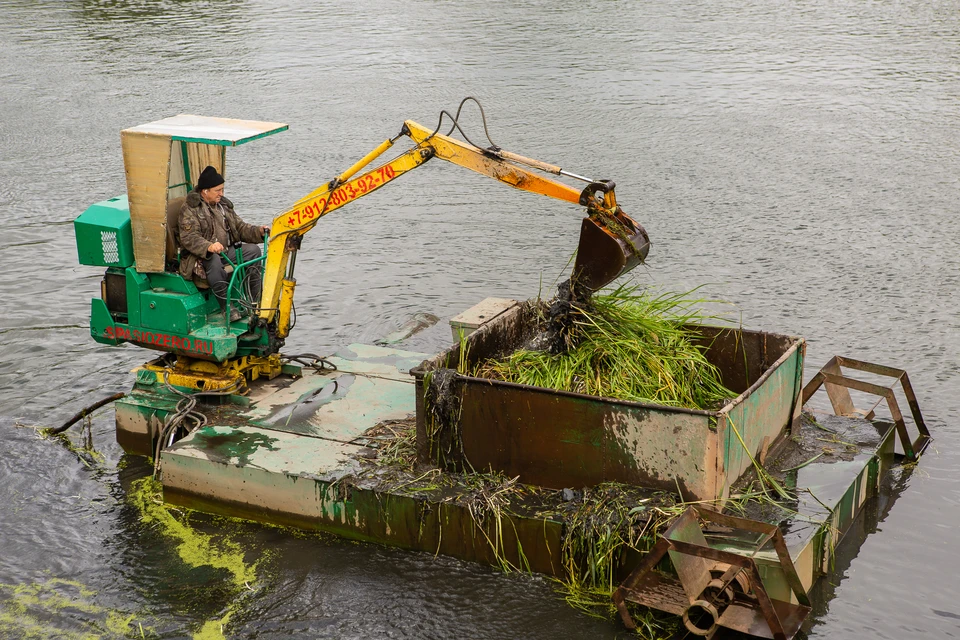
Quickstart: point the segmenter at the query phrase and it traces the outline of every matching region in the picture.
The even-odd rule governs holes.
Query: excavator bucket
[[[617,213],[613,216],[601,215],[591,215],[583,219],[572,279],[575,289],[588,295],[613,281],[621,275],[630,271],[645,259],[649,250],[650,240],[644,228],[618,208]]]

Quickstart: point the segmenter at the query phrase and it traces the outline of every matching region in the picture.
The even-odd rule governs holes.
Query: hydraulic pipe
[[[561,167],[513,153],[507,151],[501,150],[496,153],[500,158],[513,161],[557,175],[562,175],[586,182],[595,182],[592,179],[570,172],[563,170]]]
[[[278,338],[284,338],[289,335],[291,324],[293,300],[294,291],[296,284],[296,280],[292,278],[283,278],[281,286],[281,295],[279,305],[279,312],[277,334]]]
[[[64,432],[71,426],[104,405],[122,398],[127,394],[124,393],[117,393],[105,398],[104,398],[89,406],[83,409],[62,425],[55,429],[50,429],[47,433],[50,435],[55,435]]]
[[[377,147],[345,171],[334,180],[338,184],[342,184],[351,178],[359,171],[375,159],[381,155],[393,145],[393,139],[387,139]]]

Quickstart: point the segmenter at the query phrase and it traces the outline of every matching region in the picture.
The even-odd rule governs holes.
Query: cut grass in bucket
[[[482,363],[475,372],[478,376],[528,385],[618,399],[680,407],[713,410],[736,395],[722,385],[720,371],[706,359],[703,347],[696,343],[698,335],[694,326],[706,318],[695,307],[704,300],[693,299],[687,294],[665,293],[656,295],[632,286],[622,286],[607,293],[595,294],[588,305],[575,305],[569,330],[569,348],[563,354],[551,354],[545,351],[521,349],[501,360]]]

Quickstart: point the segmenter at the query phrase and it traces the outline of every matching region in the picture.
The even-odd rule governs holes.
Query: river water
[[[228,151],[227,192],[247,221],[266,223],[287,204],[339,173],[411,118],[431,128],[466,95],[478,96],[487,111],[491,138],[502,147],[582,174],[616,180],[619,202],[649,230],[654,247],[634,281],[681,291],[697,286],[746,327],[805,336],[809,343],[807,378],[834,353],[908,369],[936,443],[915,470],[895,475],[888,499],[873,507],[864,528],[874,532],[823,581],[808,638],[959,638],[960,508],[960,337],[957,197],[960,165],[960,2],[802,2],[377,2],[0,0],[0,300],[0,635],[13,638],[142,637],[187,638],[231,611],[225,634],[237,638],[618,637],[617,624],[585,617],[567,607],[544,578],[510,575],[452,560],[255,525],[229,525],[258,577],[235,607],[223,572],[183,564],[172,544],[125,499],[131,478],[143,474],[143,461],[125,458],[113,439],[113,411],[97,413],[91,433],[103,460],[85,464],[58,442],[40,439],[32,426],[57,424],[98,398],[130,388],[132,369],[152,354],[139,348],[97,346],[88,335],[89,298],[98,294],[101,270],[77,265],[71,221],[90,204],[125,191],[118,132],[124,128],[182,112],[289,122],[290,132]],[[551,290],[577,243],[578,208],[509,189],[438,160],[326,219],[305,239],[298,263],[298,323],[287,350],[322,352],[388,334],[418,311],[449,318],[487,296],[526,298]],[[448,328],[442,323],[405,343],[412,351],[435,352],[448,344]],[[484,138],[474,109],[462,120],[471,137]],[[222,523],[197,515],[195,529],[214,535]]]

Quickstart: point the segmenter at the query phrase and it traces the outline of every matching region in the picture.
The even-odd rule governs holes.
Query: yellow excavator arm
[[[320,218],[378,189],[435,156],[490,177],[516,188],[585,206],[589,215],[583,222],[573,278],[588,292],[608,283],[643,260],[648,250],[649,240],[643,228],[624,213],[616,203],[613,182],[595,181],[565,171],[559,167],[507,152],[495,147],[483,149],[430,130],[412,121],[406,121],[399,135],[385,141],[338,177],[299,200],[289,210],[273,219],[264,270],[260,317],[268,323],[276,319],[277,337],[284,338],[289,334],[295,281],[293,274],[296,255],[303,235],[315,226]],[[364,168],[390,148],[402,135],[411,138],[415,146],[386,163],[358,175]],[[570,176],[590,183],[582,191],[532,172],[521,165],[558,175]]]

